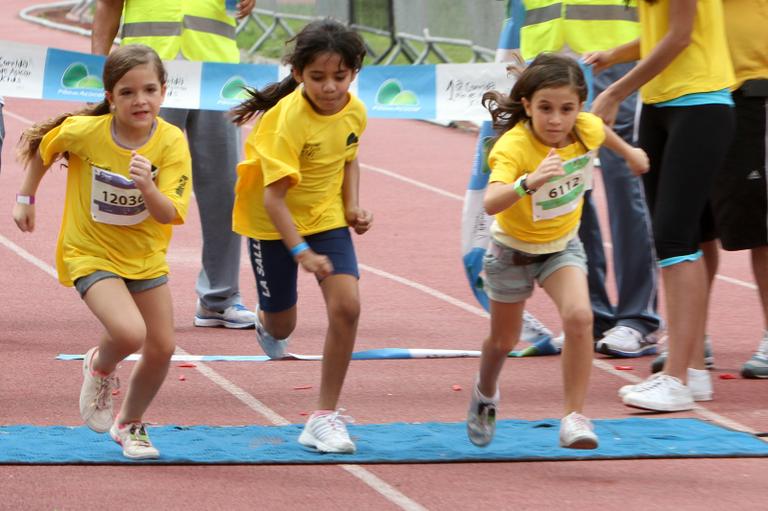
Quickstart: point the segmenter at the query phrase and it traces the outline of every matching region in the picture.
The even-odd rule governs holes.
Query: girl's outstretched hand
[[[648,172],[650,165],[649,158],[643,149],[636,147],[632,147],[626,157],[626,161],[628,166],[634,175],[638,176]]]
[[[346,219],[349,226],[353,228],[355,232],[359,235],[363,234],[371,228],[373,220],[373,213],[360,207],[356,207],[346,211]]]
[[[554,148],[550,148],[548,154],[542,161],[534,172],[529,175],[526,181],[527,185],[530,189],[535,190],[548,181],[553,177],[565,175],[562,158],[558,154]]]
[[[152,164],[148,159],[134,151],[133,150],[129,170],[129,175],[136,185],[136,188],[143,193],[151,189],[154,185],[152,177]]]
[[[305,271],[315,274],[320,280],[330,275],[333,271],[333,266],[330,260],[327,256],[319,254],[310,249],[309,249],[299,253],[296,257],[297,261]]]
[[[13,218],[18,228],[23,232],[31,232],[34,230],[35,222],[35,204],[23,204],[15,203],[13,210]]]

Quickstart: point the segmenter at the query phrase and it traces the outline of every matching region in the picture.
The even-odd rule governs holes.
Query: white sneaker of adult
[[[708,370],[699,370],[688,367],[687,374],[688,381],[687,385],[691,392],[694,401],[709,401],[713,399],[713,388],[710,374]],[[645,380],[637,384],[624,385],[619,390],[618,395],[622,398],[631,392],[639,390],[646,384],[663,373],[654,373]]]
[[[657,376],[644,382],[641,387],[626,394],[623,398],[624,405],[661,412],[683,411],[692,409],[694,405],[693,397],[690,389],[677,378],[662,373]]]

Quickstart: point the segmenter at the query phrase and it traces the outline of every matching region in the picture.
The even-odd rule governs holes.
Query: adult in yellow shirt
[[[612,124],[621,100],[639,88],[643,102],[639,131],[639,142],[651,159],[651,171],[643,177],[666,299],[669,348],[663,372],[635,386],[625,386],[619,392],[625,405],[659,411],[681,411],[693,408],[695,400],[712,400],[711,378],[704,366],[704,343],[709,291],[716,264],[714,221],[709,204],[714,177],[724,163],[734,128],[733,102],[729,90],[734,78],[724,27],[721,0],[643,0],[638,4],[641,33],[640,39],[613,49],[586,55],[585,62],[595,64],[596,73],[614,63],[640,60],[635,68],[600,94],[593,103],[593,111]]]
[[[716,177],[713,195],[713,207],[721,246],[726,250],[750,250],[753,273],[762,305],[765,331],[755,354],[742,366],[741,375],[746,378],[768,378],[768,129],[768,0],[725,0],[723,4],[730,54],[733,62],[736,80],[732,94],[735,103],[736,123],[735,137],[724,168]]]

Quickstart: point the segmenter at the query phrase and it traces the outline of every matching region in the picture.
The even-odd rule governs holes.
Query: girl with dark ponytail
[[[290,76],[260,91],[249,90],[250,98],[232,111],[237,125],[257,117],[257,122],[245,144],[245,160],[239,164],[233,220],[233,230],[249,238],[249,251],[257,284],[259,304],[256,310],[256,339],[270,358],[282,358],[297,320],[297,266],[315,275],[322,290],[328,312],[329,326],[326,334],[319,399],[316,411],[312,413],[299,439],[299,443],[322,452],[353,453],[355,449],[337,405],[354,345],[360,309],[358,286],[359,271],[349,228],[362,235],[372,226],[372,214],[358,205],[359,166],[357,159],[359,140],[366,126],[366,114],[364,104],[348,91],[361,66],[366,52],[361,36],[342,24],[328,19],[308,24],[293,40],[294,48],[284,61],[291,66]]]

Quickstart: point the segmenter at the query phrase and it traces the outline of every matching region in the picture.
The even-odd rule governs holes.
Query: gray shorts
[[[134,293],[145,291],[158,287],[168,282],[168,277],[165,275],[150,279],[137,280],[127,279],[108,271],[98,270],[90,274],[75,280],[74,284],[82,299],[90,287],[97,282],[109,278],[118,278],[124,281],[129,292]]]
[[[580,268],[587,274],[587,260],[580,238],[576,237],[569,241],[566,247],[563,251],[541,256],[524,253],[502,245],[492,240],[484,257],[485,289],[489,298],[497,302],[510,303],[516,303],[524,301],[532,295],[535,281],[540,285],[553,273],[559,269],[568,266],[574,266]]]

